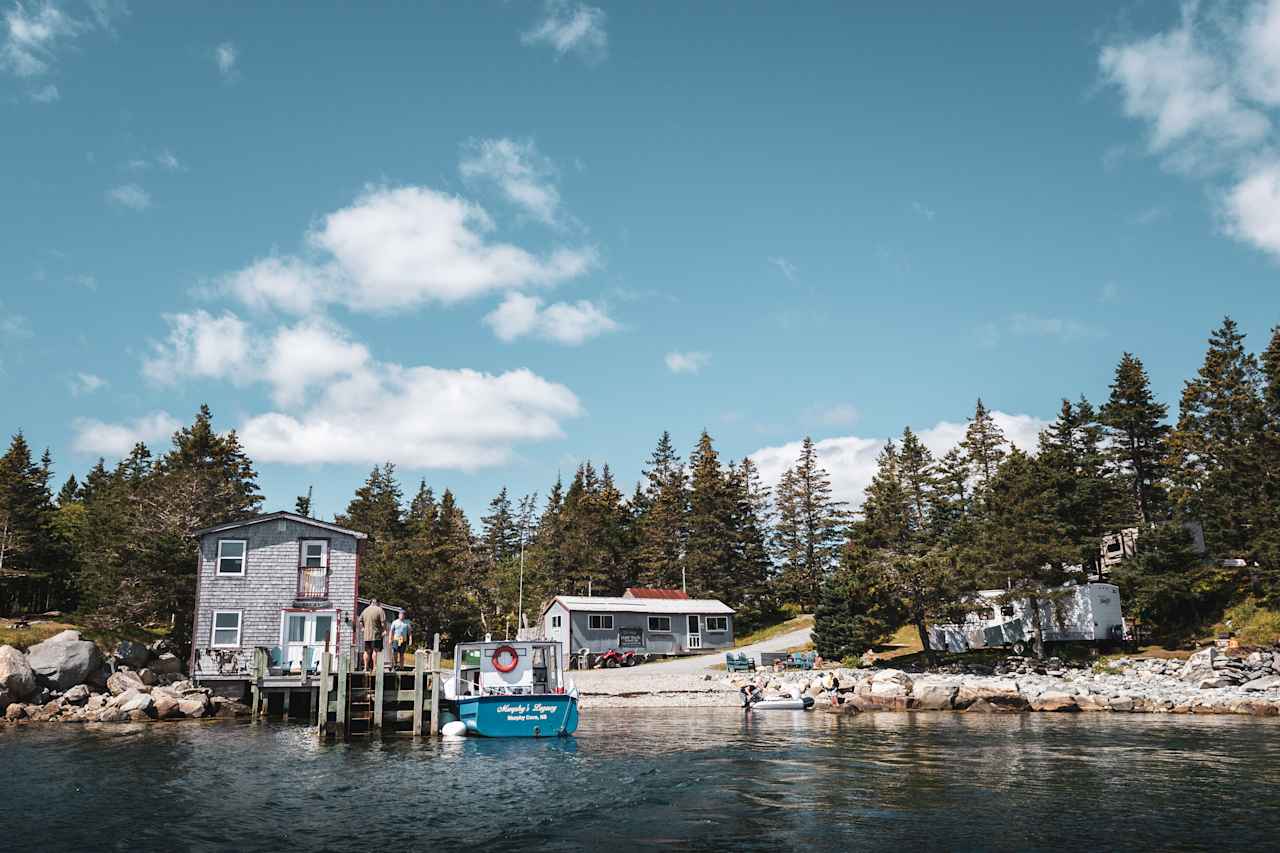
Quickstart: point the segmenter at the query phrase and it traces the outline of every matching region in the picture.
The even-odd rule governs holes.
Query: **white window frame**
[[[703,631],[709,633],[720,633],[729,631],[727,616],[705,616],[703,619]],[[713,627],[714,624],[719,624],[723,627]]]
[[[214,567],[214,577],[243,577],[246,572],[248,548],[248,539],[219,539]],[[238,543],[242,545],[242,553],[239,558],[240,562],[240,570],[236,572],[222,572],[223,546],[227,543]],[[225,559],[237,559],[229,556]]]
[[[610,631],[614,630],[614,623],[613,614],[609,613],[591,613],[588,617],[588,630],[597,631]],[[601,620],[599,625],[593,624],[596,620]],[[604,623],[607,619],[607,625]]]
[[[329,565],[329,541],[325,539],[302,539],[300,542],[299,557],[299,568],[317,570],[327,570]],[[306,565],[306,560],[307,556],[306,551],[308,545],[319,544],[321,547],[321,565],[317,567],[310,567]]]
[[[561,628],[562,620],[561,622],[562,617],[559,615],[551,615],[550,627],[553,629],[557,629]]]
[[[649,615],[647,618],[647,630],[651,633],[672,633],[672,621],[670,616],[659,616]],[[665,620],[665,627],[655,627],[654,620]]]
[[[237,610],[213,610],[211,614],[210,633],[210,648],[240,648],[243,634],[243,611]],[[219,630],[228,631],[232,629],[225,627],[219,628],[217,624],[217,616],[234,613],[237,617],[236,634],[236,641],[232,644],[220,644],[216,642],[216,635]]]

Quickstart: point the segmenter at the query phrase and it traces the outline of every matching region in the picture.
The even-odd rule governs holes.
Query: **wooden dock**
[[[320,655],[318,673],[308,677],[269,675],[265,651],[255,659],[251,704],[253,719],[268,718],[277,714],[286,719],[304,714],[315,727],[320,740],[384,736],[436,737],[439,731],[440,669],[439,635],[435,636],[432,650],[418,650],[411,669],[388,671],[379,663],[373,673],[353,668],[359,661],[358,652],[350,651],[338,655],[326,652]],[[305,697],[305,711],[296,704]]]

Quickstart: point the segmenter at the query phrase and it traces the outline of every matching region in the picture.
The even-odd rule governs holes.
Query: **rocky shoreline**
[[[209,689],[197,687],[182,675],[179,658],[159,644],[151,648],[128,641],[120,642],[109,662],[94,643],[83,639],[78,632],[68,630],[31,647],[26,654],[11,646],[0,646],[0,722],[15,724],[34,722],[73,722],[96,723],[137,722],[247,716],[250,710],[247,705],[211,695]]]

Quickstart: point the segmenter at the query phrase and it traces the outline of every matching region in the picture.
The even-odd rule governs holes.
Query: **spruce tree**
[[[1225,558],[1249,557],[1257,531],[1254,526],[1256,506],[1264,499],[1263,442],[1265,420],[1260,371],[1256,358],[1245,350],[1245,336],[1229,316],[1211,335],[1205,359],[1195,378],[1186,382],[1180,403],[1178,422],[1169,437],[1171,494],[1181,519],[1201,521],[1210,553]]]
[[[710,436],[704,429],[690,458],[690,488],[687,545],[684,563],[690,596],[697,597],[729,598],[733,585],[733,574],[737,543],[734,528],[735,500]]]
[[[1167,498],[1164,481],[1169,427],[1165,422],[1169,408],[1156,400],[1150,388],[1150,380],[1141,361],[1126,351],[1117,365],[1108,400],[1102,407],[1099,414],[1109,440],[1107,455],[1110,464],[1120,475],[1128,486],[1137,519],[1147,526],[1164,517]]]
[[[663,432],[645,470],[644,507],[637,521],[636,560],[640,582],[647,586],[662,588],[682,588],[683,563],[688,533],[688,489],[685,469],[675,451],[668,432]]]
[[[976,480],[976,490],[980,497],[986,492],[1006,452],[1007,440],[980,398],[976,402],[975,412],[968,422],[964,438],[960,444],[973,476]]]
[[[1098,567],[1100,542],[1104,533],[1129,519],[1129,513],[1120,508],[1123,502],[1113,480],[1107,477],[1102,428],[1098,423],[1092,406],[1083,396],[1076,405],[1064,398],[1057,419],[1040,433],[1038,462],[1053,497],[1055,513],[1077,554],[1076,561],[1095,573]]]
[[[846,513],[843,502],[832,499],[829,476],[818,460],[816,446],[806,435],[796,464],[781,477],[775,493],[778,518],[775,530],[775,550],[780,568],[779,581],[790,600],[804,607],[814,608],[820,596],[822,585],[836,565],[845,536]]]
[[[838,568],[824,579],[816,609],[812,640],[818,653],[829,660],[843,660],[854,665],[861,665],[857,658],[889,638],[903,617],[892,590],[885,585],[883,573],[867,563],[868,552],[852,545],[843,549]]]
[[[732,533],[734,540],[733,564],[729,588],[723,592],[725,602],[735,609],[735,628],[742,632],[776,621],[779,614],[779,601],[772,584],[773,566],[769,553],[768,533],[770,514],[768,488],[762,484],[759,471],[748,456],[738,466],[730,465],[727,482],[733,500]]]

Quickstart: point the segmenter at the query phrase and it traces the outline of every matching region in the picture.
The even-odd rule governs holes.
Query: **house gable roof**
[[[688,600],[689,596],[683,590],[673,589],[628,587],[625,592],[623,597],[627,598],[648,599],[655,599]]]
[[[711,599],[651,599],[615,596],[555,596],[543,610],[543,614],[557,602],[570,611],[585,612],[629,612],[645,614],[733,614],[735,610],[719,600]]]
[[[246,519],[222,524],[194,531],[193,536],[202,537],[208,534],[229,531],[252,525],[278,520],[285,520],[333,532],[345,534],[361,540],[367,539],[367,534],[327,522],[286,511],[281,511],[259,515]]]

